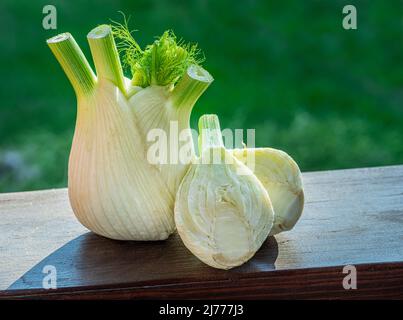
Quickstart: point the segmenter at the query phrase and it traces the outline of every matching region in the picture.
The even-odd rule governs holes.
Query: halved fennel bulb
[[[261,246],[266,239],[273,225],[273,208],[268,194],[262,184],[248,168],[233,157],[229,151],[224,148],[217,116],[213,115],[204,115],[199,120],[200,157],[194,161],[179,187],[175,204],[175,221],[179,234],[185,245],[195,256],[205,263],[215,268],[228,269],[238,266],[249,260]]]

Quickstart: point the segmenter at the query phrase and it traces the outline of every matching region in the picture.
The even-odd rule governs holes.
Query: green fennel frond
[[[199,65],[205,60],[197,44],[187,44],[182,40],[178,40],[172,30],[167,30],[160,37],[155,40],[153,44],[148,45],[143,51],[137,42],[133,37],[131,32],[128,27],[128,21],[124,16],[124,23],[113,22],[112,28],[114,36],[117,40],[119,53],[122,55],[123,64],[131,70],[132,76],[132,84],[137,86],[146,87],[150,85],[158,85],[163,86],[176,83],[183,75],[191,64]]]

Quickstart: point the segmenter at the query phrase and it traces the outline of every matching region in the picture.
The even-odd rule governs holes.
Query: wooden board
[[[69,206],[66,189],[4,194],[0,194],[0,298],[22,298],[27,297],[68,299],[73,298],[292,298],[403,298],[403,166],[304,173],[303,177],[306,196],[306,206],[301,219],[293,230],[268,239],[253,259],[243,266],[227,271],[213,269],[202,263],[188,252],[176,234],[165,242],[120,242],[103,238],[91,233],[78,223]],[[342,285],[343,265],[352,264],[357,267],[357,290],[345,290]],[[45,276],[42,269],[48,265],[54,266],[57,271],[57,289],[43,289],[42,282]]]

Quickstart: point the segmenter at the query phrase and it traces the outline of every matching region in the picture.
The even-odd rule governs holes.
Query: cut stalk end
[[[81,95],[85,95],[92,91],[96,82],[96,77],[83,53],[73,37],[70,33],[63,33],[47,40],[47,44],[64,70],[74,89],[77,96]]]
[[[191,65],[178,83],[175,87],[172,93],[172,100],[174,105],[178,108],[187,108],[191,110],[194,105],[199,98],[208,87],[212,83],[214,79],[206,70],[199,66],[195,65]]]
[[[125,89],[123,73],[118,53],[113,35],[111,26],[107,25],[100,25],[89,32],[87,36],[91,51],[94,61],[98,78],[99,79],[105,79],[112,82],[126,95]]]

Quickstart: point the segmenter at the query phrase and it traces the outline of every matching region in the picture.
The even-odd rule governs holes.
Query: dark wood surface
[[[28,297],[69,299],[102,298],[247,298],[403,298],[403,166],[393,166],[367,169],[356,169],[307,173],[303,174],[306,197],[306,205],[301,219],[293,230],[268,239],[254,258],[244,265],[229,271],[217,270],[205,265],[187,251],[176,234],[165,242],[122,242],[105,239],[89,232],[77,222],[69,206],[66,189],[4,194],[0,194],[0,298],[24,298]],[[357,290],[345,290],[342,285],[343,265],[352,264],[357,267]],[[42,288],[43,268],[47,265],[55,266],[57,271],[57,289],[46,290]]]

